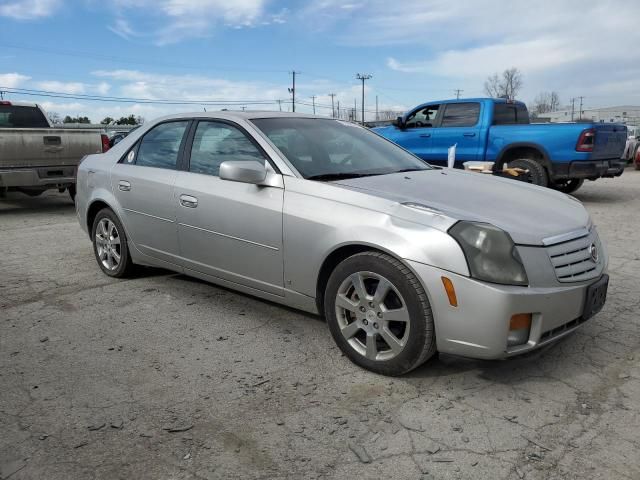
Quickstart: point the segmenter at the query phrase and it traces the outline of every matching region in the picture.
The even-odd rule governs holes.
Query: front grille
[[[604,253],[601,247],[596,231],[592,230],[587,234],[578,238],[552,245],[546,248],[555,271],[558,281],[565,283],[574,282],[578,282],[598,278],[601,272]],[[596,261],[592,255],[592,248],[595,248],[598,253]]]
[[[545,341],[557,336],[578,326],[588,320],[582,317],[580,317],[567,323],[559,326],[553,329],[547,331],[542,334],[540,338],[540,342]]]

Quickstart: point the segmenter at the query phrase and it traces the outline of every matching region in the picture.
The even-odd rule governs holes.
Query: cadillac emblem
[[[592,243],[589,248],[589,251],[591,259],[595,262],[593,263],[597,263],[599,258],[599,253],[597,247],[594,243]]]

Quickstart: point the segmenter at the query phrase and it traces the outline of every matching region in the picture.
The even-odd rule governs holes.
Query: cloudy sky
[[[0,0],[0,88],[21,89],[23,93],[5,93],[5,99],[35,101],[63,115],[88,115],[93,121],[132,113],[148,118],[175,111],[200,110],[212,101],[245,102],[248,108],[278,108],[277,103],[270,106],[251,105],[251,101],[289,101],[290,70],[300,71],[296,89],[301,111],[310,111],[313,95],[320,113],[330,114],[330,92],[346,107],[360,101],[360,85],[354,76],[359,72],[374,76],[367,83],[367,109],[374,110],[376,94],[381,108],[402,110],[425,101],[450,98],[461,88],[465,97],[483,96],[483,82],[489,74],[515,66],[523,72],[524,87],[519,97],[528,103],[541,91],[556,90],[565,104],[573,97],[584,96],[585,107],[640,104],[640,1],[636,0],[525,0],[405,0],[392,4],[379,0]],[[69,98],[26,95],[26,90],[65,93]],[[127,98],[132,101],[91,101],[83,96]],[[194,102],[188,105],[159,104],[141,101]],[[222,107],[209,105],[208,110]]]

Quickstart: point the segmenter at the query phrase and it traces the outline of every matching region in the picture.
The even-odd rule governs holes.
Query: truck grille
[[[564,283],[579,282],[596,278],[601,274],[604,254],[595,229],[593,229],[584,236],[560,243],[548,246],[547,250],[556,274],[557,280]]]

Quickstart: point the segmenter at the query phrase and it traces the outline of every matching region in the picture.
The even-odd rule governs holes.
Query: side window
[[[255,161],[264,162],[265,158],[255,145],[238,128],[224,123],[201,121],[196,129],[191,152],[189,172],[218,176],[220,164],[226,161]]]
[[[435,124],[439,108],[439,105],[431,105],[425,108],[420,109],[410,114],[407,118],[405,124],[406,128],[418,128],[431,127],[435,126]]]
[[[527,124],[530,122],[527,108],[520,104],[494,103],[494,117],[493,124],[496,125],[523,124]]]
[[[480,110],[480,103],[451,103],[446,106],[441,126],[444,127],[471,127],[476,125],[478,121]]]
[[[145,134],[136,153],[133,149],[125,158],[125,163],[129,164],[134,163],[139,166],[144,166],[169,169],[176,169],[179,151],[181,143],[189,122],[187,121],[181,121],[179,122],[170,122],[161,124],[155,127]]]

